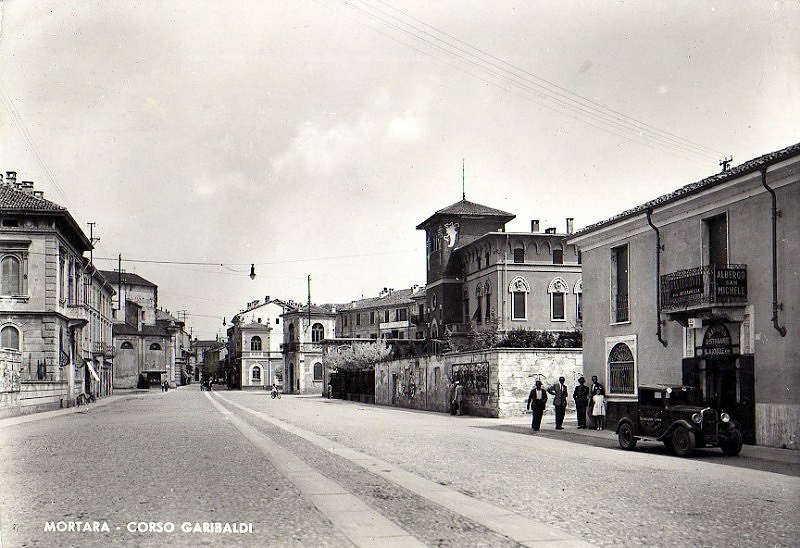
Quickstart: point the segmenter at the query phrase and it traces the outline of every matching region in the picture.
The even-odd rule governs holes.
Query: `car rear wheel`
[[[740,432],[737,431],[732,433],[730,439],[721,442],[720,447],[723,453],[728,456],[735,456],[739,454],[742,448],[743,440]]]
[[[625,450],[629,450],[634,449],[638,441],[634,434],[632,426],[629,423],[625,422],[618,427],[618,441],[621,448]]]
[[[678,457],[689,457],[693,452],[696,445],[695,434],[684,427],[679,426],[674,431],[671,438],[673,451]]]

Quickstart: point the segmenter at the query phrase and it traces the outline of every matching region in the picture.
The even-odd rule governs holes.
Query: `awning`
[[[87,360],[86,359],[86,364],[93,378],[98,382],[102,381],[101,380],[91,361]]]

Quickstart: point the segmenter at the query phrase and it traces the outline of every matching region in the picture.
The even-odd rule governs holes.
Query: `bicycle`
[[[271,393],[271,399],[279,399],[281,398],[281,394],[279,390],[275,387],[273,386]]]

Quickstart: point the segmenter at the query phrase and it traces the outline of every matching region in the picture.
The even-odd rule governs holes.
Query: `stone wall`
[[[469,415],[493,417],[510,417],[524,414],[528,395],[536,380],[540,379],[546,387],[556,382],[559,376],[564,376],[570,389],[577,384],[577,379],[582,373],[582,349],[494,349],[490,350],[453,353],[440,356],[401,359],[377,364],[375,372],[375,404],[449,413],[449,405],[453,383],[457,379],[462,379],[466,389],[464,411]]]
[[[22,382],[20,391],[0,393],[0,418],[16,416],[56,409],[69,406],[67,395],[67,383],[63,382]]]

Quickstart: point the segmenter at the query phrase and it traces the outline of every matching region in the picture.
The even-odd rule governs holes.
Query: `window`
[[[548,292],[550,295],[550,299],[551,321],[565,321],[565,297],[569,290],[569,289],[565,281],[561,277],[553,279],[548,288]]]
[[[512,297],[511,300],[511,320],[525,320],[527,317],[526,303],[527,299],[527,295],[530,291],[530,287],[527,281],[520,276],[516,276],[511,282],[509,286],[509,291]]]
[[[719,266],[726,266],[728,263],[728,231],[727,214],[723,214],[704,220],[705,234],[707,262],[709,264]]]
[[[561,249],[553,249],[552,254],[552,264],[563,264],[563,250]]]
[[[356,313],[356,326],[361,326],[361,315],[360,313]]]
[[[324,330],[323,326],[319,323],[315,323],[312,327],[312,342],[317,343],[321,342],[324,338]]]
[[[485,318],[487,325],[491,320],[491,308],[490,310],[491,302],[490,298],[491,296],[491,287],[489,281],[486,281],[484,286],[485,300]]]
[[[513,262],[516,263],[524,263],[525,259],[525,252],[523,248],[518,248],[513,250]]]
[[[482,313],[482,286],[479,282],[476,287],[476,310],[473,318],[479,326],[483,320]]]
[[[582,280],[578,280],[574,288],[574,292],[576,296],[576,322],[582,322]]]
[[[252,381],[256,382],[260,382],[261,380],[261,367],[256,365],[252,367],[251,377]]]
[[[377,313],[376,311],[371,311],[370,314],[369,319],[370,317],[370,325],[374,325],[376,321]]]
[[[7,255],[2,258],[1,264],[2,274],[2,280],[0,283],[0,294],[8,296],[22,295],[22,276],[21,261],[17,256],[11,255]]]
[[[258,336],[253,336],[250,341],[250,350],[253,351],[261,351],[262,349],[262,341],[260,337]]]
[[[159,351],[162,350],[160,344],[156,343],[152,343],[149,348],[151,350]]]
[[[611,299],[611,319],[612,323],[629,322],[629,296],[628,291],[629,285],[628,274],[628,246],[625,245],[611,249],[611,259],[612,265],[611,272],[612,276]]]
[[[342,318],[343,323],[343,327],[347,327],[348,325],[348,315],[343,315],[343,320]]]
[[[462,311],[463,322],[466,323],[468,322],[470,317],[469,314],[469,298],[468,291],[464,291],[463,294],[463,313]]]
[[[482,267],[482,261],[480,256],[477,256],[477,270],[480,270]]]
[[[396,310],[396,321],[407,321],[408,319],[408,312],[407,308],[399,308],[397,309]]]
[[[129,341],[125,341],[121,344],[120,348],[123,349],[133,349],[133,346]]]
[[[20,335],[18,330],[16,327],[8,325],[3,327],[0,331],[0,348],[9,349],[19,351],[20,349]]]
[[[582,264],[582,252],[581,250],[577,250],[577,262],[578,264]]]
[[[486,252],[485,257],[485,263],[487,267],[490,265],[490,252]]]
[[[290,322],[288,330],[288,334],[289,342],[295,342],[296,339],[295,326],[292,322],[291,324]],[[346,318],[346,316],[343,317]]]
[[[621,342],[614,345],[610,352],[608,360],[609,376],[609,393],[614,394],[623,394],[634,395],[635,378],[634,361],[633,354],[630,348],[626,343]]]
[[[390,322],[390,312],[389,310],[385,310],[384,313],[384,322],[386,323]]]
[[[323,367],[320,362],[316,362],[313,366],[313,381],[321,382],[323,379]]]

